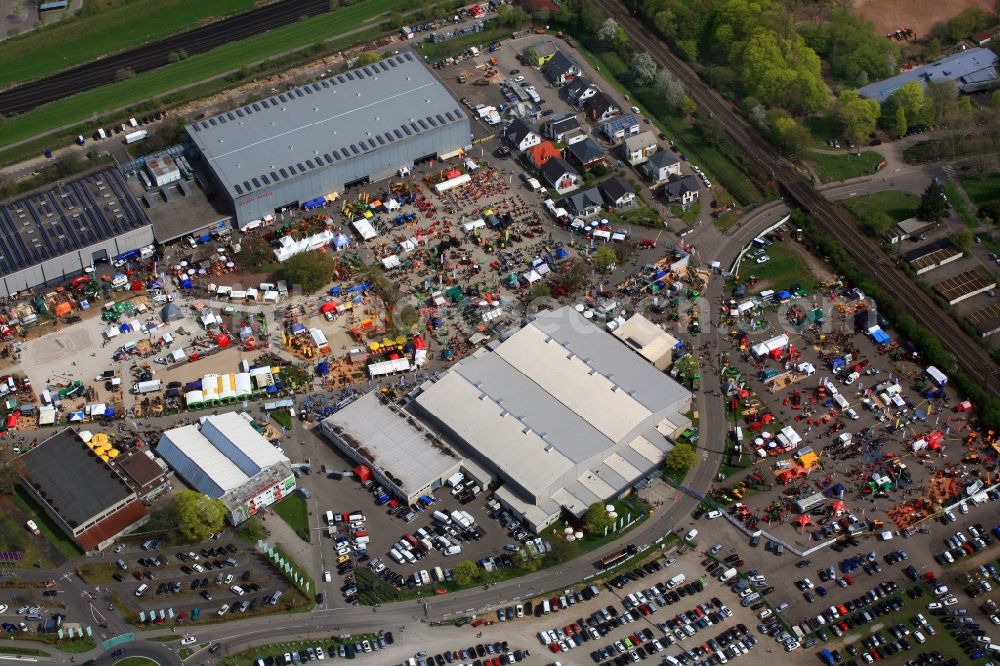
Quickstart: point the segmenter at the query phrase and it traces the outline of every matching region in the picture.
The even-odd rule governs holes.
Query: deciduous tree
[[[480,576],[480,571],[477,565],[473,562],[469,560],[464,560],[457,563],[454,568],[453,576],[456,583],[460,586],[464,587],[470,585],[478,580]]]
[[[603,502],[596,502],[589,506],[587,511],[584,516],[584,525],[590,535],[600,536],[604,534],[605,529],[610,529],[614,523],[614,519],[611,518]]]
[[[332,257],[325,252],[315,251],[309,251],[295,255],[281,264],[277,271],[277,276],[290,285],[298,285],[304,293],[308,294],[316,291],[330,282],[334,267]]]
[[[222,501],[210,498],[203,494],[192,490],[182,490],[175,495],[169,509],[169,514],[172,518],[178,534],[186,542],[192,543],[203,541],[213,533],[221,529],[223,525],[227,510]]]
[[[844,134],[857,145],[861,145],[875,129],[881,110],[877,101],[862,97],[854,90],[846,90],[841,93],[837,107],[837,117],[843,129]]]
[[[672,475],[683,474],[695,464],[697,457],[696,450],[691,444],[684,442],[678,442],[667,455],[664,462],[664,467],[667,472]]]
[[[640,86],[644,86],[653,82],[657,77],[658,68],[652,57],[646,52],[640,52],[633,57],[632,64],[632,77],[636,84]]]
[[[936,182],[932,182],[927,187],[921,196],[921,200],[917,211],[917,215],[919,219],[927,221],[938,221],[947,214],[948,206],[944,196],[944,191],[942,186]]]

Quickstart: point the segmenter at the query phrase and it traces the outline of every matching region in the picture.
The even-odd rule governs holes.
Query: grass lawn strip
[[[32,31],[4,42],[0,46],[0,85],[39,79],[59,71],[98,59],[103,56],[196,28],[208,20],[225,17],[253,9],[257,3],[253,0],[214,0],[207,2],[196,0],[132,0],[119,3],[117,7],[62,21],[44,29]]]
[[[309,522],[308,508],[306,500],[301,493],[295,492],[274,504],[272,508],[295,532],[301,539],[307,542],[311,542],[311,532]]]
[[[871,151],[865,151],[858,154],[854,153],[833,155],[828,153],[814,152],[809,155],[808,159],[814,167],[818,177],[824,183],[844,180],[876,173],[879,164],[883,158],[879,153]]]
[[[0,654],[7,655],[50,657],[49,653],[45,651],[32,648],[27,648],[12,646],[0,646]]]
[[[60,554],[67,559],[72,559],[84,553],[54,522],[19,486],[13,497],[15,504],[36,523],[43,537],[47,539]],[[20,525],[17,529],[24,529]]]
[[[1000,173],[996,173],[980,177],[962,178],[961,183],[973,204],[980,206],[1000,199]]]
[[[965,225],[969,228],[974,229],[980,225],[971,211],[970,211],[960,185],[953,181],[948,181],[945,186],[945,192],[948,198],[948,201]]]
[[[915,216],[920,200],[918,196],[912,193],[894,190],[889,190],[851,198],[842,203],[853,215],[867,234],[874,237],[880,237],[898,223]]]

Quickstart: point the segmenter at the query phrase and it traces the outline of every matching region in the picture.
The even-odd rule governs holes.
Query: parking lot
[[[514,541],[498,521],[489,517],[488,492],[482,492],[471,502],[462,505],[444,486],[434,494],[435,502],[429,506],[419,505],[414,508],[415,517],[409,524],[403,520],[404,506],[377,506],[373,494],[363,488],[355,477],[331,478],[322,470],[337,472],[350,471],[355,465],[337,450],[316,428],[302,430],[304,457],[310,459],[312,474],[299,478],[299,484],[308,488],[311,496],[308,503],[315,544],[321,559],[312,577],[322,586],[323,572],[330,571],[332,580],[322,588],[331,598],[341,597],[346,575],[356,576],[358,569],[367,569],[373,560],[380,559],[387,569],[380,571],[384,580],[397,584],[399,576],[404,579],[402,587],[413,586],[413,573],[426,570],[432,575],[435,567],[441,567],[444,574],[460,560],[476,561],[489,556],[501,557],[505,551],[503,546]],[[428,549],[419,544],[411,549],[420,557],[413,563],[399,564],[388,553],[407,533],[415,538],[422,528],[437,536],[439,524],[432,517],[435,510],[448,514],[457,510],[468,512],[481,532],[478,539],[463,535],[458,538],[449,536],[463,549],[458,554],[446,556],[437,548]],[[338,565],[337,542],[329,536],[326,521],[326,511],[337,513],[362,512],[365,517],[365,531],[369,540],[364,556],[351,548],[348,560]],[[346,535],[351,531],[345,527],[337,534]]]
[[[278,574],[262,555],[238,542],[226,541],[231,537],[219,533],[219,539],[192,546],[172,549],[165,545],[148,544],[148,549],[129,547],[117,552],[109,552],[105,561],[86,563],[80,567],[79,574],[83,580],[100,588],[108,604],[116,604],[125,615],[139,621],[139,612],[145,612],[146,622],[155,613],[152,623],[161,623],[160,613],[172,609],[175,617],[210,620],[213,614],[222,616],[228,613],[261,613],[272,609],[286,611],[297,595],[282,576]],[[277,605],[267,603],[279,591]]]

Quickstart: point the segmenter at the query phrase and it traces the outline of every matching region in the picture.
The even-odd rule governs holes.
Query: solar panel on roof
[[[437,121],[441,124],[445,124],[447,122],[446,121],[443,115],[437,113],[436,117]]]
[[[336,78],[339,83],[344,83],[345,79],[343,75],[338,75]]]
[[[296,174],[296,170],[294,165],[288,165],[287,169],[288,169],[289,174],[294,175]]]
[[[300,173],[305,171],[305,168],[302,163],[297,163],[297,165],[296,165]]]
[[[307,94],[311,95],[313,91],[312,90],[309,86],[307,86],[304,88],[304,92]],[[298,96],[302,96],[300,92]]]
[[[347,79],[352,81],[354,80],[354,76],[352,72],[350,71],[349,71],[345,73],[345,75]]]
[[[398,61],[394,58],[392,58],[388,60],[388,64],[392,67],[397,67],[398,65]]]
[[[377,135],[376,138],[378,142],[380,145],[384,145],[385,143],[385,141],[382,135]]]
[[[394,129],[393,131],[397,139],[402,139],[403,137],[404,139],[403,134],[400,130],[401,129]]]
[[[341,156],[339,153],[336,149],[332,149],[331,152],[332,156],[337,160],[341,160]]]
[[[244,181],[243,186],[244,184],[244,187],[248,192],[252,190],[252,189],[251,185],[249,181]],[[167,192],[167,189],[163,191]]]
[[[328,89],[330,86],[329,82],[325,80],[324,79],[321,83],[323,87]]]
[[[244,117],[244,113],[242,109],[237,109],[236,112],[235,112],[237,116],[241,118]]]
[[[303,97],[304,95],[302,89],[295,89],[294,91],[297,97]]]
[[[312,86],[313,90],[318,91],[320,90],[320,86],[319,83],[314,83]]]
[[[278,98],[282,103],[285,103],[287,101],[284,95],[282,94],[283,95],[279,95]]]
[[[269,106],[268,100],[262,100],[260,103],[261,107],[265,109],[269,108],[270,104]]]
[[[226,115],[229,120],[235,120],[234,114],[231,112],[230,112],[226,114]]]
[[[268,185],[271,183],[270,182],[267,175],[263,173],[260,177],[261,181],[265,184],[263,185]]]
[[[432,118],[428,117],[426,118],[426,124],[424,124],[425,121],[421,120],[420,122],[422,127],[427,130],[427,126],[428,124],[431,128],[437,125],[436,121]]]
[[[410,123],[410,126],[413,130],[413,132],[418,134],[420,133],[420,129],[416,123]]]
[[[225,124],[227,121],[225,117],[221,116],[220,115],[218,119],[220,123]]]
[[[311,159],[307,159],[306,161],[306,165],[310,168],[315,168],[316,166]]]
[[[387,141],[391,143],[394,139],[394,138],[391,133],[387,132],[384,135]]]
[[[333,160],[330,154],[328,153],[324,155],[324,159],[326,160],[327,164],[332,164]]]
[[[194,126],[193,124],[193,130],[194,128],[195,132],[200,132],[200,128],[199,125],[195,124]]]
[[[252,178],[251,181],[253,184],[254,188],[260,188],[261,184],[258,178]]]
[[[357,146],[358,145],[352,144],[350,147],[351,151],[356,155],[359,154],[359,150]]]
[[[274,171],[273,170],[270,174],[273,181],[278,182],[279,178],[278,174]]]
[[[217,124],[215,118],[211,118],[210,120],[209,118],[209,123],[213,126],[215,126]]]
[[[284,168],[279,169],[279,170],[283,178],[287,178],[290,176],[289,175],[285,168]]]
[[[403,132],[408,136],[412,134],[411,130],[407,125],[403,125],[402,128]]]
[[[261,109],[260,104],[256,103],[252,104],[253,111],[260,111]]]

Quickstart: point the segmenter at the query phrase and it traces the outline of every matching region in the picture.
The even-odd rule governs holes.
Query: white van
[[[136,597],[141,597],[148,588],[148,584],[141,584],[136,590],[134,594],[135,594]]]
[[[416,564],[416,558],[410,550],[404,550],[402,554],[410,564]]]
[[[394,548],[389,551],[389,555],[396,561],[400,564],[404,564],[405,560],[403,556],[400,551]]]
[[[546,599],[547,600],[543,600],[543,614],[550,614],[551,612],[551,606],[550,601]]]

